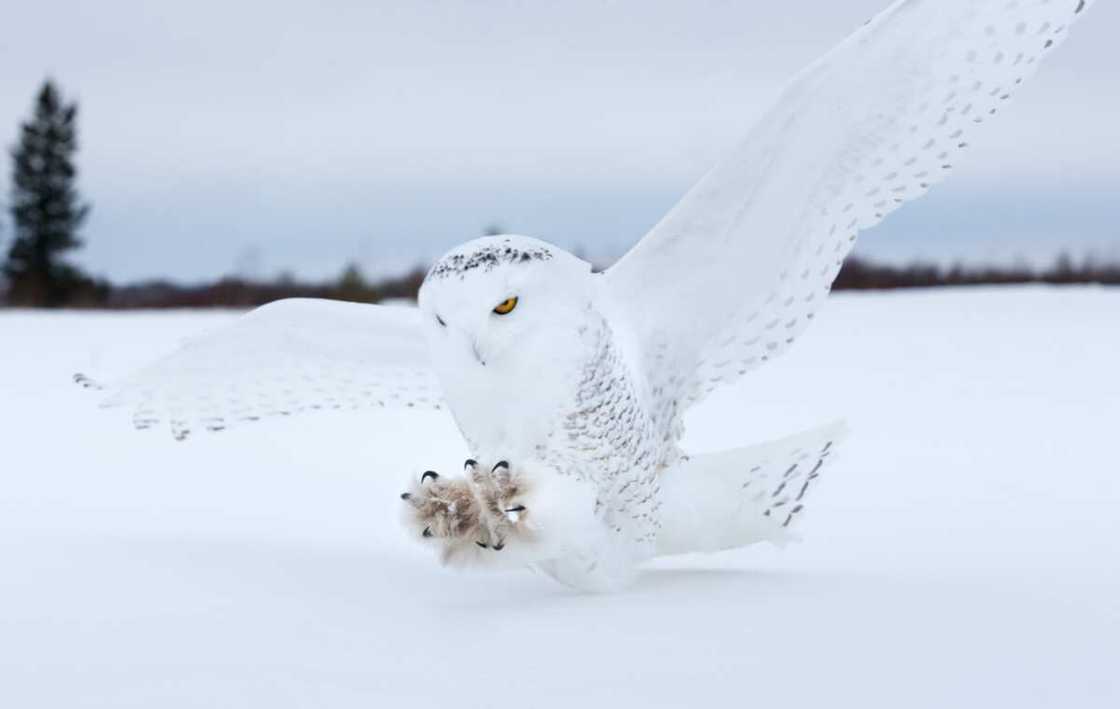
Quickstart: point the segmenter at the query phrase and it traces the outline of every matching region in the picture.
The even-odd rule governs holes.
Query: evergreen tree
[[[360,267],[355,262],[350,262],[343,271],[336,285],[334,297],[343,300],[358,302],[371,302],[376,299],[376,294],[368,284]]]
[[[22,124],[18,144],[12,149],[13,167],[10,205],[11,227],[14,238],[3,270],[9,285],[9,300],[16,304],[46,306],[62,305],[71,300],[79,290],[90,287],[91,282],[61,258],[64,253],[80,246],[77,231],[90,209],[80,201],[76,186],[76,171],[73,159],[77,146],[77,103],[66,103],[51,80],[46,80],[37,95],[32,118]]]

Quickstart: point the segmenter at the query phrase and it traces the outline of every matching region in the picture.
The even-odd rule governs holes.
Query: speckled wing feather
[[[796,538],[794,531],[802,519],[818,479],[829,466],[835,447],[848,434],[844,422],[834,422],[818,428],[762,444],[685,458],[664,473],[661,483],[662,504],[657,546],[659,555],[730,549],[766,540],[780,544]]]
[[[865,25],[794,79],[730,157],[703,178],[667,216],[605,275],[610,288],[632,322],[653,387],[668,402],[689,402],[784,351],[805,328],[822,304],[856,235],[945,177],[969,145],[1050,52],[1067,36],[1070,25],[1086,11],[1089,0],[900,0]]]
[[[431,367],[417,309],[410,307],[390,307],[309,299],[281,300],[254,310],[228,326],[185,343],[178,351],[142,370],[112,388],[102,405],[131,407],[135,427],[143,429],[166,425],[179,440],[198,430],[220,431],[242,422],[312,410],[392,406],[440,408],[441,395]],[[78,374],[79,382],[90,381]]]

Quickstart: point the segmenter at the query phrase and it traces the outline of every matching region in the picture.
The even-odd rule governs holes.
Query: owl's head
[[[530,237],[510,235],[482,237],[461,245],[440,258],[430,270],[419,291],[419,306],[424,315],[432,344],[437,351],[483,366],[500,362],[511,349],[525,349],[557,336],[564,336],[586,319],[586,312],[592,300],[591,264],[557,247]]]

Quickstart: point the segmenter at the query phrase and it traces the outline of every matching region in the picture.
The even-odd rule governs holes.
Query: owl
[[[817,480],[846,432],[839,422],[782,439],[706,455],[690,455],[680,447],[685,412],[712,391],[784,353],[818,314],[856,235],[942,180],[1085,10],[1089,0],[899,0],[796,76],[735,148],[620,260],[603,272],[559,247],[526,236],[491,236],[467,242],[436,261],[420,288],[417,308],[294,299],[267,304],[117,384],[105,403],[130,406],[137,429],[166,425],[178,439],[266,417],[320,409],[378,407],[439,409],[452,416],[471,453],[461,471],[427,470],[409,483],[399,502],[409,530],[445,563],[481,567],[533,567],[579,590],[611,590],[627,584],[642,561],[661,555],[719,550],[791,538]]]

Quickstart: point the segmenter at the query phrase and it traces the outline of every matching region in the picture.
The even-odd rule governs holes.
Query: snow
[[[450,420],[437,413],[342,412],[263,422],[177,444],[166,431],[133,432],[124,412],[95,410],[94,396],[69,383],[76,370],[103,376],[122,373],[173,347],[176,341],[234,318],[235,312],[103,313],[0,312],[0,703],[7,707],[422,707],[453,702],[458,706],[713,706],[1014,707],[1120,705],[1120,469],[1115,452],[1120,411],[1120,290],[1087,287],[982,289],[837,296],[791,353],[712,397],[691,415],[686,443],[695,452],[744,445],[844,416],[853,432],[809,502],[802,543],[656,561],[633,588],[615,595],[579,595],[528,572],[465,574],[441,569],[399,524],[399,496],[409,476],[427,468],[457,471],[466,452]]]

